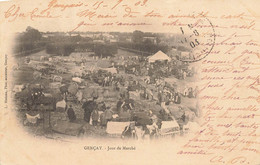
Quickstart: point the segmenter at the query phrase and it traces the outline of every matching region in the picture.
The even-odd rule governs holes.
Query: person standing
[[[103,112],[100,116],[100,122],[101,128],[106,128],[107,121],[106,121],[105,117],[105,113]]]
[[[187,98],[189,91],[190,90],[186,87],[185,86],[183,94],[185,98],[186,96]]]
[[[92,125],[96,127],[98,123],[99,115],[98,110],[96,109],[94,109],[92,113]]]
[[[187,75],[186,71],[183,71],[183,79],[185,80],[187,76]]]
[[[174,100],[175,104],[180,104],[181,102],[181,97],[178,91],[177,93],[176,91],[175,95],[175,99]]]
[[[188,97],[191,98],[193,97],[193,88],[191,86],[188,90]]]
[[[67,111],[67,114],[70,122],[74,122],[76,120],[76,116],[74,111],[72,107],[72,106],[71,104]]]
[[[116,106],[117,108],[117,112],[120,112],[122,108],[122,105],[124,102],[121,96],[118,101]]]
[[[94,98],[92,99],[90,99],[83,103],[82,107],[84,110],[84,120],[89,123],[90,121],[91,114],[93,110],[97,108],[97,105],[95,101],[94,102]]]
[[[165,106],[166,100],[166,93],[162,91],[161,94],[161,102],[160,104],[163,108]]]
[[[159,90],[158,94],[157,98],[158,96],[158,101],[159,105],[161,105],[162,99],[162,92],[160,91]]]
[[[107,122],[112,120],[113,116],[112,118],[113,112],[110,108],[111,107],[107,107],[107,108],[104,113],[104,116]]]

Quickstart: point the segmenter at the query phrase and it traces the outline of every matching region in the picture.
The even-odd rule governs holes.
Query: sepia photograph
[[[14,101],[18,119],[25,129],[33,135],[54,138],[65,136],[93,137],[127,139],[152,139],[182,136],[199,127],[197,122],[200,115],[199,103],[197,97],[198,93],[197,78],[197,67],[195,63],[191,63],[184,61],[192,58],[192,47],[186,46],[182,43],[185,37],[181,33],[160,33],[144,32],[136,30],[132,32],[42,32],[29,26],[24,31],[16,34],[15,45],[13,49],[16,62],[12,72],[14,79],[12,95]]]

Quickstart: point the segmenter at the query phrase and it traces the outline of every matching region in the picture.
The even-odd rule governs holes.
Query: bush
[[[48,44],[46,47],[46,52],[49,54],[53,54],[57,55],[68,56],[73,52],[74,52],[75,48],[76,45],[73,43],[50,43],[52,44]]]
[[[113,44],[95,44],[94,47],[94,52],[96,56],[103,57],[112,56],[117,53],[117,45]]]

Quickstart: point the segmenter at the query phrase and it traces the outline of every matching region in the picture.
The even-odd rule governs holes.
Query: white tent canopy
[[[149,64],[150,63],[157,61],[165,61],[163,60],[171,61],[171,58],[167,55],[161,51],[159,51],[153,55],[148,57]]]

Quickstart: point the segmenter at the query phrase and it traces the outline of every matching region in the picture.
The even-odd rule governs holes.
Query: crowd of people
[[[167,106],[172,104],[178,106],[182,104],[182,100],[184,97],[189,98],[196,98],[198,93],[198,88],[190,87],[180,88],[180,84],[176,84],[176,82],[170,82],[166,81],[167,78],[180,81],[185,81],[188,77],[192,77],[195,73],[195,69],[184,62],[174,60],[170,61],[156,61],[152,63],[149,62],[143,58],[136,57],[132,58],[122,58],[123,62],[116,62],[115,58],[108,58],[112,64],[112,69],[102,69],[100,68],[92,70],[83,69],[83,73],[79,74],[73,73],[72,80],[79,79],[80,81],[64,81],[62,75],[60,75],[60,82],[62,82],[58,89],[62,97],[63,102],[67,105],[65,109],[69,122],[77,123],[83,119],[87,123],[93,126],[95,129],[106,128],[108,122],[112,121],[123,122],[129,122],[133,123],[144,132],[154,135],[160,129],[162,121],[175,120],[175,118],[168,109]],[[34,104],[36,99],[42,101],[42,99],[45,95],[46,88],[40,88],[31,88],[32,90],[30,98],[35,101],[29,105]],[[96,92],[99,90],[114,93],[116,94],[112,96],[113,103],[105,101],[104,97],[102,95],[105,93]],[[137,103],[146,103],[157,107],[156,109],[142,108]],[[177,119],[184,123],[187,119],[185,116],[185,111],[180,110],[183,114]],[[86,96],[83,96],[83,90],[88,91],[87,89],[91,87],[93,85],[94,90]],[[132,129],[132,125],[128,125],[123,132],[123,136],[127,137],[128,131]],[[84,68],[86,64],[86,60],[82,60],[81,64]],[[26,106],[30,109],[33,109],[32,106]],[[82,113],[78,113],[79,107]],[[77,100],[69,99],[71,98],[76,98]],[[74,85],[75,90],[72,90]],[[58,100],[57,98],[52,100]]]
[[[196,86],[195,90],[192,87],[186,88],[181,92],[176,84],[166,83],[165,78],[172,77],[185,80],[187,76],[193,76],[194,69],[190,69],[188,65],[184,63],[178,64],[183,67],[177,66],[171,68],[172,65],[177,65],[176,61],[172,63],[162,62],[151,64],[144,61],[141,63],[135,60],[131,62],[133,66],[127,65],[117,66],[117,73],[106,72],[105,70],[89,71],[82,75],[82,78],[88,79],[88,80],[97,84],[102,88],[110,88],[119,93],[119,97],[116,99],[117,101],[116,107],[107,106],[102,100],[102,108],[100,108],[97,98],[98,96],[81,100],[84,113],[84,120],[92,125],[96,128],[106,128],[108,121],[117,121],[121,122],[128,121],[134,122],[137,126],[141,126],[142,130],[148,131],[147,125],[153,125],[153,133],[160,128],[161,121],[174,120],[174,118],[166,106],[172,104],[180,105],[182,102],[182,97],[192,98],[196,98],[198,90]],[[136,115],[137,110],[135,107],[135,99],[130,97],[131,93],[137,94],[137,98],[147,100],[154,101],[160,108],[156,114],[156,115],[150,110],[142,110],[145,117],[141,118]],[[71,106],[67,111],[69,119],[73,123],[76,119],[76,117]],[[178,120],[185,122],[185,111],[183,114]],[[147,65],[146,72],[142,72],[141,67]],[[130,126],[123,131],[127,134],[128,129],[133,128]],[[132,72],[128,71],[130,66]],[[139,75],[143,75],[141,79]],[[154,73],[149,73],[153,70]]]

